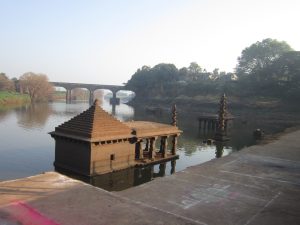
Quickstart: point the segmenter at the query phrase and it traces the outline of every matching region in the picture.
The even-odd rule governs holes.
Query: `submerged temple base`
[[[182,131],[178,129],[175,122],[171,125],[145,121],[141,121],[121,122],[106,112],[99,106],[99,102],[97,100],[89,109],[74,117],[68,121],[55,128],[55,131],[50,133],[55,140],[55,160],[54,164],[57,169],[62,169],[86,176],[93,176],[107,173],[143,164],[151,164],[176,158],[177,138]],[[167,148],[169,143],[170,149]]]
[[[179,158],[179,155],[177,155],[167,154],[166,157],[162,158],[161,156],[155,156],[155,158],[153,159],[146,158],[142,159],[136,159],[135,162],[135,166],[137,167],[141,167],[149,165],[157,164],[162,163],[168,161],[174,160],[175,158],[175,160]]]

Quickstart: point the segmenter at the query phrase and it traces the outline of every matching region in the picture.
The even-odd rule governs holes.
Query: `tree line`
[[[195,62],[191,62],[189,66],[178,69],[174,64],[161,63],[153,67],[143,66],[136,71],[126,85],[128,89],[132,90],[137,94],[137,98],[157,98],[185,96],[190,97],[209,94],[218,95],[223,92],[232,95],[244,97],[251,96],[257,96],[276,97],[284,99],[300,99],[300,52],[292,49],[286,42],[268,38],[253,44],[243,50],[237,60],[237,65],[234,72],[229,72],[221,71],[217,68],[210,72]],[[18,78],[9,79],[4,73],[0,73],[0,91],[15,91],[28,94],[32,102],[44,100],[49,98],[54,90],[53,86],[49,83],[46,75],[27,72]]]
[[[144,66],[136,71],[126,85],[130,89],[136,92],[138,98],[156,98],[186,96],[190,97],[199,95],[218,94],[225,92],[232,95],[244,97],[249,96],[257,96],[276,97],[284,99],[300,99],[300,52],[292,49],[286,42],[268,38],[253,44],[243,50],[237,60],[237,65],[233,73],[231,72],[220,71],[217,68],[210,72],[203,68],[195,62],[190,63],[188,67],[177,69],[174,64],[161,63],[153,67]]]
[[[48,82],[48,77],[44,74],[37,74],[32,72],[28,72],[24,74],[18,79],[16,78],[10,79],[8,78],[5,73],[0,73],[0,91],[13,91],[18,92],[24,94],[28,94],[30,98],[31,102],[41,101],[46,100],[48,100],[54,91],[54,88],[52,84]]]

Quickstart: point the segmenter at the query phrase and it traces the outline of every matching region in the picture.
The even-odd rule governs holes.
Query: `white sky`
[[[238,57],[243,49],[255,42],[268,38],[273,38],[281,41],[285,41],[296,50],[300,50],[300,0],[290,0],[171,0],[114,0],[108,1],[94,0],[46,0],[42,1],[36,0],[0,0],[0,8],[2,17],[0,21],[0,72],[4,72],[10,77],[18,77],[28,71],[47,74],[51,81],[109,84],[121,84],[128,81],[136,70],[144,65],[154,66],[159,63],[173,63],[179,68],[187,66],[194,61],[211,72],[214,68],[231,72],[236,65]]]

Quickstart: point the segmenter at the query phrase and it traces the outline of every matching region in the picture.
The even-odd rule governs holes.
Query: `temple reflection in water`
[[[77,175],[73,173],[69,173],[65,171],[57,170],[57,171],[74,178],[81,180],[94,186],[99,187],[108,191],[119,191],[127,189],[134,186],[137,186],[150,181],[158,177],[163,177],[174,173],[176,168],[176,159],[168,162],[164,162],[156,165],[150,165],[143,167],[133,167],[117,171],[96,176],[89,177]]]

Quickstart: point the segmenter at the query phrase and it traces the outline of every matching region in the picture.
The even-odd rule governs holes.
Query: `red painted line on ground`
[[[59,225],[59,224],[48,218],[43,215],[35,209],[24,202],[19,201],[11,204],[1,209],[8,214],[7,220],[13,222],[19,222],[23,225]]]

